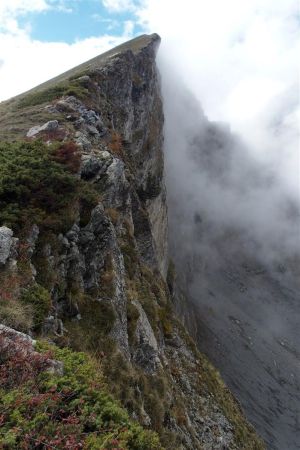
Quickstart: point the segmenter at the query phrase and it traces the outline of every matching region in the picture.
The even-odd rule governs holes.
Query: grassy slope
[[[80,65],[75,67],[56,77],[28,91],[6,101],[0,103],[0,140],[14,140],[25,135],[29,128],[37,124],[41,124],[56,119],[63,122],[64,118],[62,114],[51,114],[45,110],[45,106],[51,102],[51,95],[43,95],[52,91],[52,98],[58,98],[65,94],[69,94],[73,93],[69,89],[71,82],[76,93],[84,97],[84,89],[75,82],[71,81],[79,77],[85,75],[97,68],[101,67],[108,63],[110,59],[127,50],[131,50],[134,54],[139,52],[155,39],[159,39],[157,35],[143,35],[132,40],[122,44]],[[40,97],[40,101],[35,106],[31,99]]]

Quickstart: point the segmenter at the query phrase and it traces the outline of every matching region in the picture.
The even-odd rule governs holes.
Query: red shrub
[[[0,388],[10,388],[19,386],[27,381],[34,380],[37,375],[51,366],[50,355],[49,353],[40,354],[34,351],[32,347],[32,343],[15,334],[8,331],[0,334]]]
[[[78,147],[75,143],[70,141],[62,144],[59,148],[54,151],[52,159],[57,162],[66,166],[68,170],[72,173],[77,173],[79,170],[81,162],[80,152]]]

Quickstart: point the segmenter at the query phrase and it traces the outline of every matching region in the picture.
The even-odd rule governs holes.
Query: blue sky
[[[19,21],[20,27],[25,28],[29,25],[31,38],[44,42],[49,42],[53,41],[64,42],[71,44],[75,41],[107,34],[122,35],[126,27],[130,28],[130,32],[135,35],[143,32],[142,27],[135,23],[135,17],[131,8],[122,7],[117,5],[113,8],[105,7],[103,2],[95,0],[66,0],[62,3],[53,2],[52,7],[41,12],[37,11],[34,12],[28,11],[20,17]]]
[[[111,48],[144,32],[147,27],[141,26],[142,20],[139,15],[143,3],[147,0],[0,0],[0,101],[27,90],[67,70],[104,52]]]

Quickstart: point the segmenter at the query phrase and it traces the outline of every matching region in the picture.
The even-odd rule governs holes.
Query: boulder
[[[53,120],[46,123],[41,126],[35,126],[33,127],[28,131],[26,136],[31,138],[32,137],[36,136],[38,134],[43,131],[53,131],[57,129],[58,127],[58,122],[57,120]]]

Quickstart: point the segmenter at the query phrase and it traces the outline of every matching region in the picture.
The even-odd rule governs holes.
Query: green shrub
[[[21,302],[25,305],[31,305],[33,312],[33,325],[35,329],[39,329],[42,325],[45,319],[49,313],[51,308],[51,297],[49,292],[45,288],[37,283],[22,292],[21,298]]]
[[[44,103],[59,99],[63,96],[74,96],[82,100],[86,98],[89,92],[86,88],[84,88],[78,80],[74,79],[69,81],[61,83],[55,86],[41,90],[29,93],[20,99],[18,103],[18,108],[20,109],[26,107],[36,106]]]
[[[40,141],[30,142],[0,143],[0,224],[4,224],[18,231],[34,223],[38,224],[41,228],[48,229],[58,232],[65,232],[71,227],[78,215],[77,203],[79,208],[81,203],[85,203],[85,216],[87,216],[87,208],[91,208],[97,204],[98,195],[89,184],[79,179],[74,172],[79,165],[79,154],[73,144],[66,143],[47,146]]]
[[[127,413],[108,393],[99,367],[93,360],[82,353],[78,353],[39,342],[38,349],[44,353],[34,355],[30,358],[21,351],[17,350],[5,355],[0,361],[0,370],[3,382],[0,389],[0,403],[1,417],[0,440],[1,448],[8,449],[34,449],[38,448],[77,449],[83,448],[88,449],[163,450],[156,434],[145,429],[130,419]],[[49,361],[49,356],[63,363],[63,376],[46,370]],[[13,368],[15,375],[12,379],[9,375]]]
[[[18,107],[21,108],[25,107],[34,106],[57,99],[63,96],[65,90],[64,86],[57,86],[39,91],[37,91],[32,93],[28,93],[27,95],[20,99],[18,103]]]

